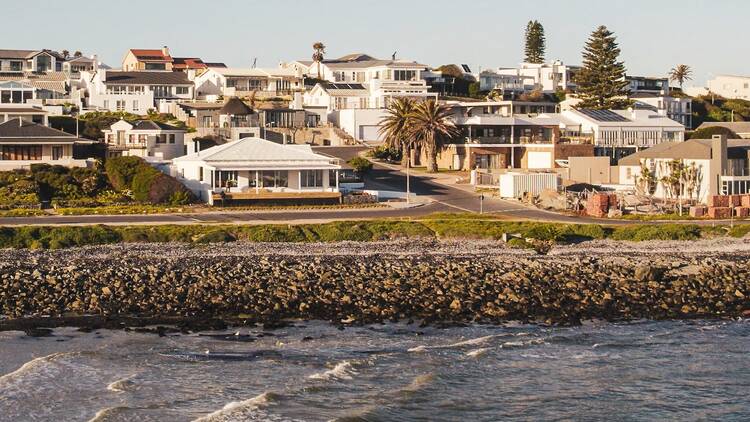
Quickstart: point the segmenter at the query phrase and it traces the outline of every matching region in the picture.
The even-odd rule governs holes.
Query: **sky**
[[[310,59],[313,42],[322,41],[327,47],[327,59],[357,52],[388,59],[395,51],[398,57],[434,66],[448,63],[469,64],[473,71],[502,66],[516,66],[523,58],[523,31],[528,20],[539,20],[545,28],[548,60],[559,59],[568,64],[580,64],[583,45],[591,32],[599,25],[605,25],[616,34],[629,75],[662,76],[678,64],[689,64],[693,70],[693,81],[686,84],[700,86],[717,74],[749,74],[750,47],[744,30],[750,11],[750,0],[537,0],[531,1],[445,0],[316,0],[312,1],[278,0],[173,0],[77,1],[10,0],[3,2],[0,49],[28,49],[81,50],[85,55],[98,54],[102,61],[117,69],[128,48],[158,48],[168,45],[173,56],[197,56],[206,61],[219,61],[233,67],[249,67],[255,58],[259,67],[273,67],[282,61]]]

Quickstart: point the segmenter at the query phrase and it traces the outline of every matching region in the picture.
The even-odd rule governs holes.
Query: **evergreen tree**
[[[613,32],[609,31],[606,26],[600,26],[590,36],[584,48],[583,55],[583,65],[575,78],[578,96],[582,101],[578,107],[585,108],[606,109],[623,108],[630,102],[625,98],[628,94],[628,83],[625,79],[626,70],[623,62],[619,60],[620,50]]]
[[[545,58],[546,42],[543,25],[535,20],[528,22],[525,33],[525,57],[524,61],[528,63],[544,63]]]

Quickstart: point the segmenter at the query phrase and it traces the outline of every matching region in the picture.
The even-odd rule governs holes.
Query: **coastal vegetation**
[[[437,215],[415,220],[397,219],[385,219],[361,221],[341,221],[317,224],[208,225],[98,226],[59,227],[55,226],[24,226],[0,228],[0,248],[29,248],[52,249],[103,244],[141,242],[173,242],[204,243],[214,239],[219,242],[235,241],[260,242],[303,242],[376,241],[407,238],[440,240],[451,239],[480,239],[495,240],[505,237],[518,239],[511,243],[516,246],[536,249],[543,244],[566,243],[607,239],[622,241],[676,240],[695,240],[722,236],[743,237],[750,231],[750,225],[720,226],[704,226],[693,224],[637,224],[625,226],[611,226],[591,224],[569,224],[509,221],[491,218],[479,218],[459,214],[455,215]]]
[[[538,64],[544,63],[546,50],[546,40],[543,25],[535,20],[528,22],[525,32],[525,39],[524,50],[525,54],[524,58],[524,62]]]

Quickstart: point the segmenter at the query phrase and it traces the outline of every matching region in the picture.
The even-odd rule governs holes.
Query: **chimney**
[[[162,50],[162,54],[165,56],[169,56],[170,55],[169,48],[167,46],[163,46]]]

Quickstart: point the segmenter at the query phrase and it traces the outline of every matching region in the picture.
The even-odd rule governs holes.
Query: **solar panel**
[[[623,116],[610,110],[581,109],[578,110],[578,111],[594,120],[602,122],[628,122],[629,120]]]

